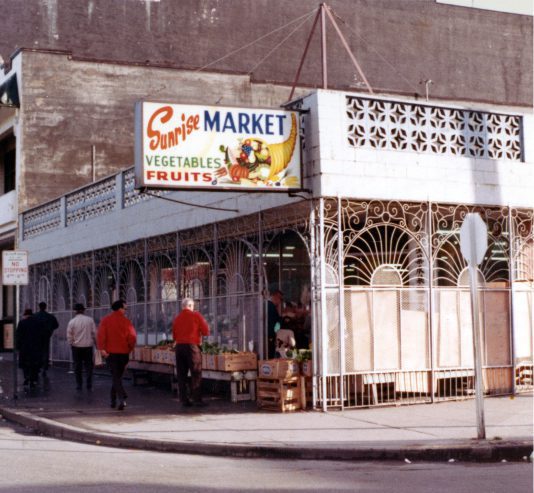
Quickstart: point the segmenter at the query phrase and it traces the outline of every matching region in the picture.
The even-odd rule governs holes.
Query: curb
[[[6,419],[30,429],[36,433],[59,439],[95,445],[162,452],[227,457],[285,459],[353,461],[443,461],[482,462],[525,461],[525,457],[530,458],[533,451],[532,441],[527,439],[509,440],[460,441],[448,445],[412,444],[403,447],[354,445],[349,448],[345,446],[308,446],[302,449],[291,445],[279,446],[272,446],[257,444],[249,444],[194,442],[181,442],[128,437],[102,432],[93,432],[21,411],[0,407],[0,414]]]

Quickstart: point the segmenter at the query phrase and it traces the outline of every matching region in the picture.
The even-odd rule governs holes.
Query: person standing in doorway
[[[268,353],[268,358],[271,359],[276,357],[276,332],[279,330],[282,323],[282,316],[283,294],[280,290],[273,290],[267,303],[267,331]]]
[[[174,319],[172,328],[173,332],[173,338],[176,344],[175,350],[177,375],[179,395],[180,401],[184,407],[189,407],[193,405],[198,407],[202,407],[207,405],[202,399],[201,391],[202,377],[202,365],[200,344],[202,336],[209,336],[209,328],[208,324],[202,315],[198,312],[194,311],[194,300],[190,298],[184,298],[182,301],[182,310]],[[187,391],[187,382],[188,372],[191,373],[190,395]]]
[[[73,319],[69,321],[66,332],[67,341],[71,345],[73,362],[76,381],[76,390],[82,390],[83,384],[83,369],[85,366],[86,378],[86,384],[87,390],[92,390],[93,362],[93,349],[96,339],[96,326],[94,320],[90,317],[84,314],[85,308],[83,304],[78,303],[73,306],[76,313]]]
[[[118,410],[122,411],[126,406],[126,401],[127,395],[123,386],[123,375],[129,360],[129,354],[134,348],[136,344],[136,332],[131,322],[125,315],[127,306],[125,300],[117,300],[111,305],[112,312],[101,320],[97,334],[97,346],[103,357],[107,359],[107,363],[110,369],[112,377],[112,385],[110,395],[112,408],[117,407],[117,397],[118,399]]]
[[[24,386],[30,386],[30,388],[35,388],[37,384],[38,376],[44,360],[46,340],[46,336],[31,309],[27,308],[23,313],[22,319],[18,322],[15,334],[15,340],[16,348],[19,352],[19,368],[23,369],[24,379]]]
[[[57,318],[53,315],[46,311],[48,305],[44,302],[40,302],[38,306],[40,310],[35,314],[35,318],[40,325],[45,335],[45,351],[43,365],[43,377],[47,378],[47,372],[49,368],[50,354],[50,341],[54,332],[59,326]]]

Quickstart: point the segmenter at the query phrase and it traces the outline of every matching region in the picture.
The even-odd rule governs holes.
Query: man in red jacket
[[[209,328],[206,321],[199,312],[194,311],[194,301],[190,298],[184,298],[182,301],[182,310],[178,316],[173,320],[173,338],[176,343],[175,352],[179,395],[181,403],[185,407],[189,407],[193,405],[200,407],[207,405],[202,399],[201,394],[202,372],[201,353],[200,346],[202,336],[209,336]],[[187,392],[187,380],[188,372],[191,372],[191,398]]]
[[[122,380],[124,372],[129,360],[129,354],[134,348],[136,344],[136,332],[130,320],[125,316],[126,304],[125,300],[118,300],[113,303],[111,307],[113,312],[102,319],[100,323],[97,335],[97,345],[103,357],[107,358],[107,362],[112,374],[111,401],[111,408],[117,407],[117,395],[119,399],[118,410],[124,410],[127,396],[123,386]]]

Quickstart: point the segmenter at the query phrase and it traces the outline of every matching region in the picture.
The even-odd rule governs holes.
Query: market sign
[[[4,250],[2,253],[2,285],[27,285],[29,281],[28,274],[28,256],[27,251],[12,251]]]
[[[136,106],[136,151],[135,164],[137,188],[229,190],[267,191],[279,191],[298,190],[302,189],[298,113],[290,111],[144,102],[138,102]]]

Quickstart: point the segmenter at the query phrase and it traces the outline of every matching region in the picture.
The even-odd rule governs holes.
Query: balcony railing
[[[55,200],[34,208],[22,214],[22,239],[28,239],[56,229],[107,214],[118,208],[126,208],[151,198],[151,196],[143,194],[134,188],[134,168],[130,168],[117,174],[86,186]]]

